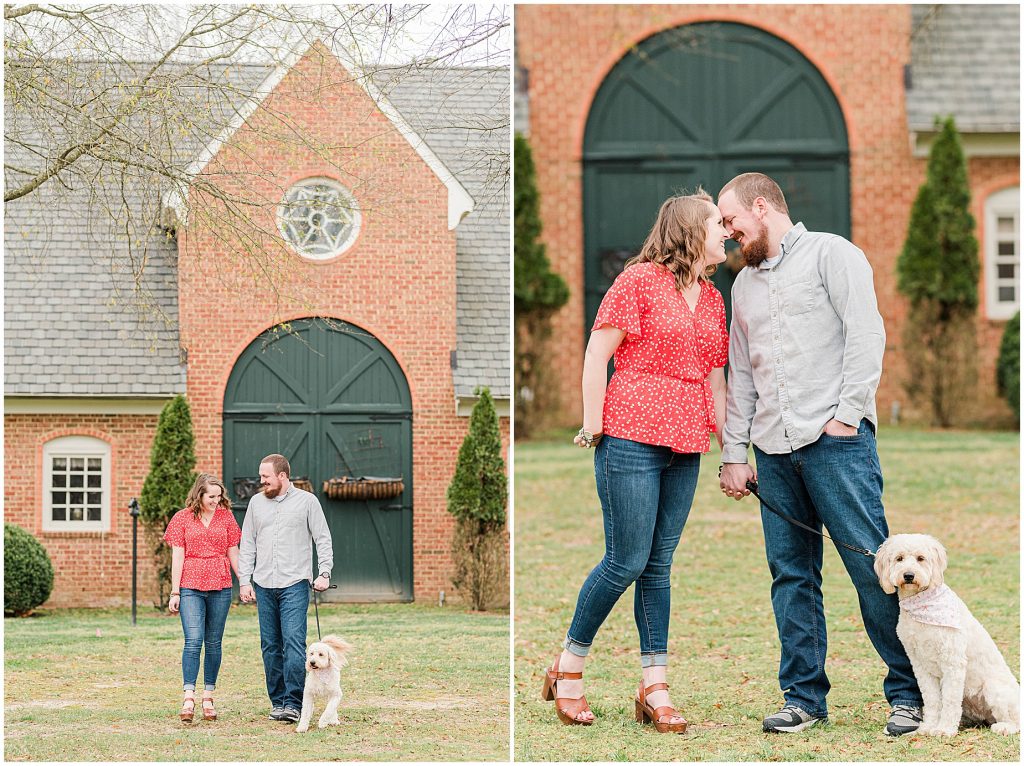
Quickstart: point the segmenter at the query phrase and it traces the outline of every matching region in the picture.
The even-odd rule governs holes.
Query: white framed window
[[[361,224],[361,216],[357,201],[348,189],[332,179],[320,177],[303,179],[288,190],[278,209],[278,224],[282,235],[292,248],[302,256],[317,260],[332,258],[344,252],[356,241]]]
[[[109,444],[100,439],[86,436],[68,436],[51,440],[43,446],[42,527],[44,531],[109,531],[111,483],[110,478],[111,449]]]
[[[985,260],[986,302],[988,318],[1000,320],[1011,318],[1020,307],[1020,202],[1019,187],[1004,189],[989,196],[985,203]]]

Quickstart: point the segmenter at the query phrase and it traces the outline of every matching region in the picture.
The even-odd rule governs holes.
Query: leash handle
[[[867,556],[874,557],[875,553],[869,550],[855,546],[850,545],[832,538],[828,535],[809,526],[779,511],[761,497],[758,491],[759,487],[757,482],[753,480],[747,480],[746,487],[769,511],[792,524],[827,539],[831,540],[836,544],[844,547],[854,552]]]
[[[313,592],[313,596],[315,612],[318,637],[319,642],[321,639],[321,634],[319,621],[318,608],[317,589],[312,588],[312,582],[310,586]],[[334,589],[338,587],[336,584],[330,584],[327,589]]]

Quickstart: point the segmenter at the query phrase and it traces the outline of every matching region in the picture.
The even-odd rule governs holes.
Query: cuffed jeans
[[[882,503],[882,478],[873,427],[865,418],[854,436],[835,437],[824,434],[814,443],[787,454],[767,454],[755,447],[759,493],[776,509],[816,529],[826,528],[833,539],[875,551],[889,534]],[[779,680],[786,701],[816,716],[827,715],[826,697],[831,687],[825,671],[827,640],[821,585],[823,539],[782,519],[762,506],[761,512],[768,563],[772,578],[771,598],[781,645]],[[885,595],[873,570],[874,559],[837,545],[837,550],[858,593],[860,609],[868,637],[889,670],[882,687],[889,704],[921,706],[923,702],[910,661],[896,633],[899,610],[897,595]]]
[[[672,558],[690,510],[699,474],[700,454],[678,453],[667,447],[651,445],[605,435],[595,450],[595,475],[603,514],[606,555],[587,577],[580,591],[574,616],[564,644],[566,649],[577,656],[586,656],[597,632],[621,595],[635,581],[634,615],[639,635],[642,666],[667,665],[667,646],[670,609],[670,573]]]
[[[263,588],[253,582],[257,603],[262,652],[267,690],[272,707],[291,708],[297,711],[301,709],[305,675],[306,634],[310,584],[307,580],[302,580],[286,588]]]
[[[195,690],[199,669],[201,651],[205,644],[205,653],[203,665],[204,675],[204,689],[214,690],[222,658],[222,639],[233,591],[229,588],[208,591],[180,588],[179,612],[184,634],[184,645],[182,656],[183,690]]]

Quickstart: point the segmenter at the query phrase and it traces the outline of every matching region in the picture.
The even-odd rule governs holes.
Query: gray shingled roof
[[[510,79],[508,69],[452,70],[440,77],[438,72],[424,71],[407,74],[389,87],[386,83],[381,86],[390,100],[461,182],[477,203],[474,209],[457,228],[457,365],[453,371],[456,396],[470,396],[476,386],[487,385],[495,398],[510,397],[510,222],[508,172]]]
[[[953,115],[960,132],[1019,132],[1020,118],[1019,40],[1020,8],[1016,5],[979,5],[912,5],[911,84],[906,96],[909,129],[913,131],[932,131],[935,116]]]
[[[5,394],[17,396],[164,396],[185,391],[184,368],[180,365],[177,320],[176,245],[160,236],[148,236],[146,276],[137,290],[123,238],[98,206],[88,215],[90,194],[97,203],[95,185],[83,184],[70,191],[44,185],[36,193],[5,205]],[[457,366],[453,371],[456,394],[465,397],[478,385],[488,385],[496,398],[509,398],[509,315],[508,71],[503,69],[435,70],[402,72],[400,78],[380,72],[375,80],[385,94],[472,195],[477,206],[457,228]],[[141,181],[134,197],[127,191],[138,220],[152,220],[153,211],[142,207],[154,199],[153,185]],[[238,77],[253,85],[261,81],[266,69],[241,66]],[[5,163],[22,164],[21,148],[5,145]]]

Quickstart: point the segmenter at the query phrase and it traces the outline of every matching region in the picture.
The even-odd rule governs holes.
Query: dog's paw
[[[931,736],[950,737],[955,737],[958,733],[958,727],[940,724],[934,727],[931,732]]]
[[[1019,726],[1010,722],[998,722],[991,725],[991,730],[996,733],[1006,735],[1014,734],[1019,732]]]
[[[302,733],[307,732],[309,727],[308,722],[300,722],[297,727],[296,730],[297,733]]]
[[[321,719],[318,723],[318,728],[322,729],[332,725],[340,725],[340,720],[336,715],[334,718],[327,720]]]

